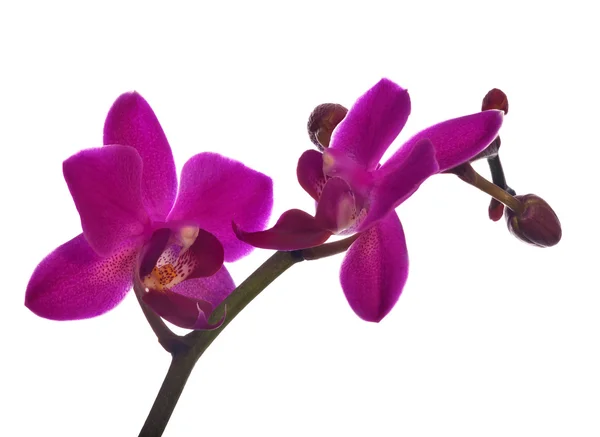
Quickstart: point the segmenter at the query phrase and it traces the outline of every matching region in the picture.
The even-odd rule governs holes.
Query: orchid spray
[[[172,363],[140,435],[161,436],[198,358],[236,315],[276,278],[296,263],[347,252],[340,268],[340,285],[352,310],[365,321],[379,322],[393,310],[408,278],[408,254],[403,227],[395,209],[416,192],[424,181],[439,174],[452,174],[492,196],[488,213],[493,222],[505,215],[509,231],[523,242],[545,248],[560,242],[561,224],[549,204],[534,194],[518,195],[508,186],[499,157],[500,131],[509,104],[504,92],[494,89],[484,97],[481,112],[460,116],[423,129],[401,146],[392,145],[411,113],[409,92],[387,79],[380,80],[348,109],[336,103],[318,105],[308,119],[308,134],[317,150],[308,150],[298,158],[297,175],[299,184],[317,203],[314,215],[298,209],[286,210],[272,227],[265,230],[273,204],[272,179],[228,157],[206,152],[195,155],[183,166],[178,184],[172,152],[165,135],[149,104],[137,92],[124,94],[115,101],[105,121],[104,146],[81,151],[63,162],[63,173],[81,219],[81,233],[52,252],[35,268],[26,290],[25,305],[36,315],[58,321],[96,317],[116,307],[132,287],[149,323],[162,347],[172,355]],[[237,287],[223,263],[236,261],[250,253],[256,247],[278,251]],[[474,171],[469,162],[487,158],[492,176],[492,183]],[[176,335],[164,321],[191,330],[187,335]],[[387,161],[379,162],[390,146],[396,150]],[[326,242],[336,234],[345,238]]]

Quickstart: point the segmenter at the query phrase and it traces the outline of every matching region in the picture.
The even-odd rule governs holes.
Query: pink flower
[[[342,264],[340,276],[341,285],[349,303],[358,316],[368,321],[379,321],[393,308],[401,293],[408,275],[408,256],[402,224],[394,210],[417,190],[420,185],[429,177],[467,161],[487,147],[495,138],[502,123],[503,113],[497,110],[486,111],[446,121],[430,127],[418,133],[397,150],[383,165],[379,164],[381,157],[403,128],[410,113],[410,99],[407,91],[387,79],[383,79],[360,97],[333,132],[330,146],[323,151],[309,150],[300,157],[297,170],[298,182],[317,202],[315,217],[299,210],[289,210],[283,214],[273,228],[260,232],[248,232],[241,224],[235,223],[234,228],[239,238],[257,247],[284,250],[295,250],[314,246],[323,243],[333,234],[348,234],[359,232],[360,236],[350,247]]]
[[[117,305],[131,288],[134,280],[138,280],[146,291],[143,298],[160,316],[177,325],[192,329],[210,329],[207,319],[211,311],[236,287],[222,261],[234,261],[249,253],[253,247],[238,240],[232,231],[230,223],[233,219],[252,229],[262,229],[267,222],[272,206],[272,181],[268,177],[249,168],[238,162],[213,153],[202,153],[194,156],[184,165],[178,190],[175,166],[169,143],[152,109],[140,95],[134,92],[121,95],[110,110],[105,123],[103,147],[84,150],[67,159],[63,165],[64,176],[80,216],[83,233],[54,250],[36,268],[27,287],[25,305],[38,316],[58,320],[84,319],[101,315]]]

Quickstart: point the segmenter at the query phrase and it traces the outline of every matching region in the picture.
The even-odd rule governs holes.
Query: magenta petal
[[[267,224],[273,204],[272,180],[263,174],[249,168],[241,163],[214,153],[202,153],[191,157],[182,169],[181,184],[178,197],[168,220],[194,221],[202,228],[215,235],[224,247],[226,261],[231,262],[243,257],[252,250],[251,246],[237,239],[231,227],[232,220],[245,230],[253,231],[261,229]]]
[[[350,305],[357,315],[367,321],[378,322],[386,316],[396,303],[402,291],[408,276],[408,255],[402,226],[395,212],[393,212],[366,231],[352,244],[343,261],[340,273],[340,279],[343,290]]]
[[[145,244],[140,252],[139,261],[138,275],[142,278],[150,274],[156,265],[157,262],[163,253],[167,246],[173,232],[170,228],[161,228],[156,230],[155,230],[150,238]]]
[[[350,157],[370,171],[376,167],[384,153],[400,132],[404,126],[411,110],[410,98],[407,91],[403,89],[388,79],[383,79],[357,100],[341,123],[334,130],[330,148],[343,150]]]
[[[196,259],[196,267],[187,278],[198,278],[209,277],[213,275],[222,268],[224,259],[224,251],[223,247],[217,238],[212,234],[199,228],[198,236],[188,251]]]
[[[208,319],[215,308],[235,289],[235,285],[226,268],[222,267],[216,274],[207,278],[186,280],[166,292],[159,292],[152,289],[143,295],[143,300],[159,315],[168,321],[178,326],[189,329],[202,330],[214,329],[220,326],[223,320],[215,324],[209,324]]]
[[[235,233],[239,239],[255,247],[279,250],[294,250],[307,248],[316,246],[323,243],[332,235],[331,232],[319,225],[316,219],[309,214],[301,210],[293,209],[283,213],[275,225],[270,229],[257,232],[248,232],[241,230],[234,221],[233,228]]]
[[[172,291],[181,295],[208,303],[214,308],[218,306],[235,288],[235,284],[226,267],[222,266],[214,275],[205,278],[189,279],[182,282],[174,287]]]
[[[123,248],[107,258],[100,258],[88,244],[84,236],[80,235],[62,245],[50,254],[37,266],[27,286],[25,304],[32,312],[42,317],[57,320],[70,320],[83,319],[98,316],[114,308],[124,297],[131,287],[136,253],[133,247]]]
[[[297,177],[300,184],[309,195],[318,202],[327,179],[323,171],[323,157],[322,153],[315,150],[306,150],[301,156],[298,162],[297,171]]]
[[[487,147],[496,137],[503,121],[503,112],[498,110],[490,110],[445,121],[430,127],[418,133],[407,142],[391,159],[397,159],[396,155],[407,153],[403,149],[409,148],[414,144],[425,138],[431,141],[436,151],[436,156],[441,172],[454,167],[469,160]]]
[[[356,209],[354,194],[347,182],[340,178],[335,177],[328,180],[323,190],[322,194],[318,203],[315,218],[318,225],[323,228],[335,233],[341,232],[347,228],[355,217]]]
[[[175,293],[169,290],[162,291],[152,290],[148,290],[142,297],[143,301],[156,313],[161,317],[177,326],[184,328],[197,330],[202,329],[206,330],[215,329],[219,327],[224,319],[214,325],[208,324],[208,319],[213,308],[207,303]]]
[[[435,156],[435,150],[431,142],[425,138],[417,142],[403,146],[407,153],[400,157],[393,157],[389,160],[379,169],[375,171],[375,182],[370,197],[370,203],[367,215],[360,225],[358,231],[366,229],[376,221],[384,217],[415,192],[422,183],[429,177],[437,173],[439,169]]]
[[[64,176],[81,218],[83,232],[90,245],[99,255],[107,256],[113,253],[115,249],[128,240],[142,235],[149,220],[142,203],[140,188],[142,162],[136,150],[128,146],[113,145],[100,148],[84,150],[64,161],[63,166]]]
[[[121,95],[114,103],[107,116],[104,127],[104,144],[117,144],[130,146],[135,148],[141,157],[143,164],[142,186],[141,190],[143,202],[148,212],[154,221],[164,221],[172,207],[177,191],[177,178],[175,165],[170,146],[157,118],[149,104],[136,92],[129,92]]]

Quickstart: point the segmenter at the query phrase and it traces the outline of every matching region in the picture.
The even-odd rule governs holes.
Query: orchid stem
[[[345,239],[311,248],[289,252],[281,251],[276,252],[241,284],[214,310],[209,319],[209,323],[216,323],[225,315],[224,321],[219,328],[208,331],[192,331],[184,337],[177,336],[161,321],[165,328],[179,339],[186,347],[169,350],[173,357],[169,369],[149,414],[139,435],[141,437],[158,437],[162,435],[188,379],[196,363],[210,345],[230,322],[261,292],[278,277],[296,263],[306,260],[316,260],[344,252],[358,238],[358,234]],[[155,320],[158,316],[148,316],[143,301],[138,297],[148,320],[157,336],[166,334]]]
[[[506,191],[510,194],[514,196],[515,194],[514,190],[507,185],[502,165],[498,154],[487,159],[491,174],[493,183]]]
[[[497,185],[489,181],[475,171],[469,163],[465,163],[448,171],[458,176],[462,180],[472,185],[496,199],[518,214],[522,213],[524,208],[523,204],[509,193]]]
[[[347,250],[354,241],[361,235],[358,233],[344,239],[334,242],[325,244],[311,248],[305,249],[298,251],[303,260],[312,261],[338,254]]]

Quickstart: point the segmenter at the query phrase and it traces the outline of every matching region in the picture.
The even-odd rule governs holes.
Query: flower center
[[[185,226],[176,231],[160,229],[156,231],[148,244],[140,272],[141,276],[145,272],[151,271],[140,278],[145,288],[160,291],[164,291],[170,289],[184,280],[198,267],[198,260],[189,249],[194,244],[199,232],[199,228],[195,226]]]
[[[337,177],[342,179],[350,186],[353,196],[352,198],[345,197],[341,198],[337,206],[337,234],[350,234],[355,231],[366,216],[369,205],[369,198],[373,183],[373,175],[344,152],[340,150],[330,148],[323,151],[323,171],[325,175],[332,178]]]
[[[339,177],[343,179],[352,187],[354,191],[361,191],[368,188],[371,184],[372,180],[372,174],[363,167],[355,162],[352,158],[348,156],[342,151],[335,149],[326,149],[323,153],[323,170],[324,174],[330,177]]]

